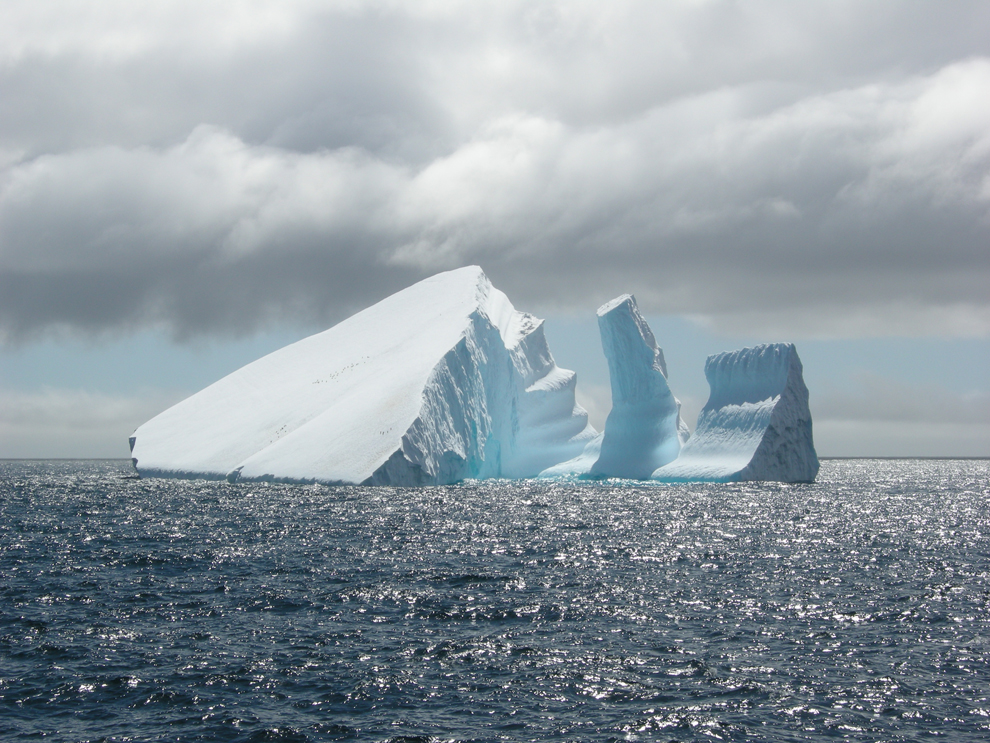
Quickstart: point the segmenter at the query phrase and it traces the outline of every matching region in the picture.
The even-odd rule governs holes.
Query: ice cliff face
[[[545,340],[542,321],[515,310],[505,295],[493,287],[479,267],[469,267],[436,275],[392,296],[324,332],[295,343],[246,366],[173,407],[138,428],[131,440],[134,465],[142,475],[312,482],[405,485],[444,484],[468,478],[532,476],[551,465],[579,454],[596,433],[574,399],[575,374],[557,367]]]
[[[813,444],[811,417],[801,363],[793,344],[769,344],[708,357],[705,370],[710,387],[710,398],[701,412],[696,430],[675,461],[659,468],[651,475],[654,479],[671,482],[696,481],[760,481],[809,482],[814,480],[820,466]]]
[[[680,451],[682,443],[679,434],[688,434],[679,416],[680,404],[669,390],[665,360],[647,323],[640,313],[633,296],[626,294],[606,303],[597,312],[603,350],[608,363],[612,398],[612,409],[607,418],[599,457],[588,474],[593,477],[648,478],[655,469],[674,460]]]
[[[625,294],[603,305],[597,312],[602,344],[609,368],[612,399],[612,409],[607,419],[604,433],[587,447],[577,458],[545,470],[541,477],[577,476],[581,477],[646,479],[659,467],[675,459],[690,433],[680,417],[680,405],[669,389],[664,357],[648,324],[639,311],[634,297]]]

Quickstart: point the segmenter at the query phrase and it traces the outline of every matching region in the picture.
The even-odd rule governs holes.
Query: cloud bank
[[[0,388],[0,450],[5,458],[31,458],[41,456],[47,458],[126,457],[128,453],[126,435],[146,420],[182,399],[186,395],[145,389],[140,394],[130,395],[111,394],[74,389],[46,388],[30,392]]]
[[[75,4],[6,3],[0,19],[0,335],[18,342],[56,331],[101,334],[158,325],[179,337],[250,332],[275,321],[326,325],[434,271],[479,263],[521,308],[587,312],[617,293],[633,291],[647,312],[688,314],[716,327],[809,335],[933,334],[986,335],[990,329],[990,35],[990,7],[983,3],[909,4],[886,2],[630,2],[415,3],[103,3],[89,9]]]

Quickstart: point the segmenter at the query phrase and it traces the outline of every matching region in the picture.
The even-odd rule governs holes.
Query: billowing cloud
[[[180,336],[250,331],[270,321],[330,322],[436,270],[477,262],[524,309],[586,311],[620,292],[633,291],[647,311],[687,313],[719,327],[785,330],[793,336],[904,333],[986,334],[990,329],[990,100],[989,8],[981,2],[910,7],[897,3],[734,3],[716,1],[671,3],[387,3],[194,4],[131,4],[59,14],[62,5],[7,4],[0,64],[0,333],[14,340],[61,328],[97,333],[157,324]]]

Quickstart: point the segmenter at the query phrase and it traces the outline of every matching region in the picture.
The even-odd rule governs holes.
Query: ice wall
[[[602,345],[609,367],[612,401],[604,432],[577,457],[541,472],[542,477],[567,477],[647,479],[659,467],[674,460],[689,433],[679,414],[680,405],[669,389],[664,357],[648,324],[639,311],[634,297],[626,293],[600,307],[597,313]]]
[[[328,330],[295,343],[246,366],[139,426],[131,440],[134,465],[142,475],[312,482],[405,485],[443,484],[469,478],[534,476],[548,466],[579,454],[596,433],[587,423],[587,414],[574,401],[575,374],[557,367],[544,338],[542,321],[514,309],[505,295],[493,287],[479,267],[469,267],[437,275],[399,292]]]
[[[817,474],[819,462],[814,448],[808,390],[803,380],[803,367],[793,344],[769,344],[710,356],[704,369],[711,389],[709,400],[702,410],[694,433],[675,461],[659,468],[652,475],[654,479],[671,482],[686,481],[757,481],[812,482]]]
[[[666,363],[651,330],[639,311],[634,297],[627,294],[616,298],[599,308],[597,312],[603,350],[608,363],[612,398],[612,408],[607,418],[599,457],[589,472],[590,477],[615,477],[645,480],[659,467],[674,460],[681,449],[679,403],[668,388]]]

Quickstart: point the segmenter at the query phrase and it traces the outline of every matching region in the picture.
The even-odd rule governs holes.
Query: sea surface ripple
[[[7,741],[637,741],[742,740],[983,741],[990,739],[990,466],[988,460],[919,461],[829,460],[814,485],[745,484],[668,486],[615,483],[488,482],[419,489],[305,486],[127,479],[127,461],[0,461],[0,739]]]

